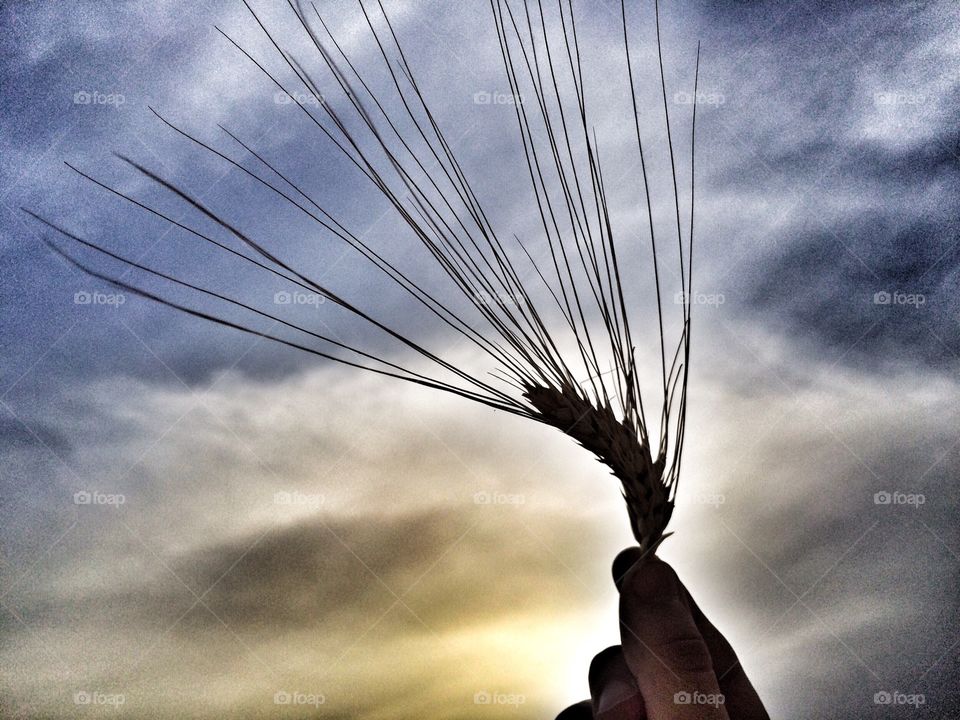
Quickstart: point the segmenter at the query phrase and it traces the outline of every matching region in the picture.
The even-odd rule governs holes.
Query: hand
[[[642,558],[640,548],[629,548],[619,554],[613,565],[614,580],[621,593],[620,610],[621,645],[609,647],[594,657],[588,673],[591,698],[566,709],[556,717],[561,720],[770,720],[768,715],[729,643],[702,613],[672,568],[657,557]]]

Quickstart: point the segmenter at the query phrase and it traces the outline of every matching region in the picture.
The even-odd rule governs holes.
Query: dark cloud
[[[43,424],[31,426],[16,418],[5,413],[0,419],[0,452],[8,452],[30,448],[37,450],[45,447],[50,451],[60,457],[66,457],[72,454],[74,447],[72,441],[59,430],[53,426]]]
[[[165,561],[168,571],[160,571],[142,586],[99,585],[79,597],[72,595],[60,599],[47,595],[21,610],[28,623],[56,617],[68,609],[78,622],[163,625],[172,623],[197,596],[213,612],[200,619],[207,633],[223,630],[219,617],[235,630],[255,637],[308,629],[338,633],[346,622],[357,623],[374,619],[400,596],[423,612],[434,629],[462,627],[494,619],[508,606],[521,614],[542,605],[589,599],[589,594],[557,572],[557,555],[578,566],[597,539],[595,527],[568,517],[545,517],[538,520],[537,533],[556,555],[545,555],[537,544],[522,540],[513,547],[504,546],[501,526],[485,520],[478,510],[471,513],[438,510],[391,516],[382,513],[304,521],[291,526],[271,526],[210,547],[197,549]],[[189,632],[197,632],[201,625],[194,621]],[[521,533],[521,523],[507,523]],[[122,608],[125,617],[115,615]]]
[[[789,242],[782,253],[767,258],[767,264],[747,298],[748,307],[787,334],[796,338],[806,351],[829,363],[885,365],[909,361],[924,363],[944,370],[954,366],[960,355],[957,318],[960,308],[956,267],[960,252],[960,227],[954,224],[945,226],[923,221],[904,224],[896,219],[871,216],[823,229],[812,226]]]
[[[82,585],[49,586],[31,575],[4,601],[24,624],[5,614],[0,625],[8,649],[31,647],[32,628],[43,627],[66,663],[83,658],[83,666],[71,674],[51,667],[59,682],[78,687],[112,687],[127,694],[131,717],[148,716],[146,695],[157,693],[153,673],[173,674],[181,691],[196,681],[197,664],[184,675],[176,667],[197,649],[211,668],[239,664],[235,651],[224,646],[225,632],[249,663],[256,687],[284,687],[295,681],[278,679],[298,672],[297,656],[310,652],[322,659],[312,680],[309,674],[295,682],[323,687],[330,695],[327,715],[357,717],[380,706],[379,694],[387,688],[402,688],[412,678],[420,687],[418,704],[435,703],[465,682],[484,682],[485,673],[440,666],[411,651],[395,656],[396,649],[422,647],[427,632],[437,650],[455,642],[460,634],[482,638],[486,628],[508,620],[532,627],[537,618],[566,612],[570,608],[593,600],[594,593],[571,578],[569,567],[588,565],[599,527],[555,514],[534,518],[535,539],[525,520],[494,516],[475,506],[468,512],[453,509],[400,514],[368,513],[346,518],[329,515],[288,525],[256,529],[234,539],[183,552],[160,563],[123,544],[124,536],[87,523],[70,537],[70,545],[102,544],[101,578],[78,579]],[[471,697],[482,685],[440,705],[455,708],[464,705],[465,717],[471,716]],[[273,691],[245,699],[240,716],[270,702]],[[371,660],[375,668],[390,666],[390,678],[369,678]],[[121,670],[110,670],[118,647],[128,657]],[[66,566],[45,576],[63,579],[72,573]],[[375,647],[349,652],[368,636]],[[530,700],[546,712],[551,708],[544,697]],[[348,663],[341,667],[337,659],[349,653]],[[437,683],[431,695],[424,687]]]

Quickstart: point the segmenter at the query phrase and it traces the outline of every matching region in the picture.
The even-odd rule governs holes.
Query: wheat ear
[[[357,330],[371,329],[421,358],[429,370],[414,371],[398,360],[288,319],[245,296],[243,286],[222,293],[138,261],[27,211],[68,246],[43,238],[56,253],[94,277],[187,314],[343,364],[448,393],[557,428],[597,456],[620,481],[634,535],[644,551],[653,551],[663,538],[672,513],[684,443],[690,351],[696,101],[692,111],[689,228],[684,246],[676,165],[661,48],[659,3],[654,4],[659,70],[671,181],[680,287],[683,298],[682,326],[672,361],[667,363],[661,264],[636,92],[625,2],[621,0],[624,90],[629,89],[640,169],[637,198],[645,207],[649,229],[660,358],[659,433],[651,434],[637,378],[634,337],[624,291],[616,223],[609,208],[599,142],[588,107],[573,0],[559,0],[549,17],[541,1],[490,0],[491,16],[522,149],[515,162],[530,183],[538,243],[524,243],[487,212],[421,88],[391,19],[379,0],[377,16],[359,1],[389,92],[402,105],[392,104],[348,55],[315,6],[286,0],[293,17],[316,55],[298,59],[248,3],[241,1],[276,52],[271,60],[257,57],[219,28],[221,36],[300,112],[320,141],[332,144],[387,202],[399,226],[412,233],[425,257],[441,268],[447,287],[434,289],[401,268],[328,209],[288,170],[223,125],[224,145],[205,141],[151,108],[163,126],[250,182],[243,203],[255,207],[260,192],[316,225],[319,241],[346,244],[378,273],[408,294],[419,311],[461,337],[491,368],[486,378],[451,362],[391,325],[384,308],[364,297],[348,297],[282,257],[283,253],[160,173],[120,154],[119,158],[184,208],[179,217],[68,164],[83,178],[222,257],[297,290],[317,294],[355,321]],[[560,352],[561,336],[572,339],[574,352]],[[170,300],[171,286],[188,300]],[[694,97],[699,75],[698,45]]]

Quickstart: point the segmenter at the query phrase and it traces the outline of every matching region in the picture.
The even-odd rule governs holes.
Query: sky
[[[256,168],[218,124],[282,167],[350,229],[441,294],[450,287],[395,211],[301,112],[220,34],[216,25],[277,74],[284,64],[242,2],[33,2],[4,4],[0,122],[0,339],[0,635],[0,715],[25,718],[550,717],[586,695],[589,660],[619,637],[610,562],[632,540],[617,483],[588,453],[555,430],[445,394],[350,368],[181,313],[110,286],[69,266],[41,241],[65,242],[19,208],[172,274],[238,297],[414,368],[423,362],[326,302],[276,303],[287,285],[236,263],[77,175],[64,162],[185,220],[200,221],[115,156],[119,152],[182,186],[274,250],[458,365],[492,369],[328,233],[165,125],[149,109]],[[701,41],[697,139],[694,333],[687,442],[671,537],[660,550],[732,645],[774,717],[947,717],[958,713],[958,493],[960,405],[960,130],[960,7],[946,2],[665,2],[661,7],[667,102],[675,127],[681,206],[689,203],[689,112],[696,44]],[[543,244],[488,2],[383,1],[433,112],[500,234],[521,237],[543,261]],[[574,0],[588,99],[629,281],[626,286],[644,377],[656,376],[655,311],[617,1]],[[668,226],[673,209],[651,2],[627,3],[657,228]],[[317,6],[349,55],[400,112],[357,2],[323,0]],[[252,3],[292,54],[312,67],[335,108],[346,107],[285,3]],[[163,283],[147,280],[177,300],[191,297]],[[87,253],[102,271],[118,268]]]

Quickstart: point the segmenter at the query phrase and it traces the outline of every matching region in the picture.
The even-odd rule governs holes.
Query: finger
[[[720,690],[724,694],[727,713],[732,717],[747,720],[768,720],[769,716],[764,707],[756,691],[739,662],[735,652],[727,640],[707,618],[684,585],[685,596],[697,626],[706,643],[712,659]],[[644,557],[639,547],[631,547],[622,551],[614,560],[612,571],[615,583],[619,591],[625,575]]]
[[[709,649],[720,689],[725,697],[725,705],[728,715],[739,720],[769,720],[769,716],[764,707],[762,702],[740,663],[731,645],[704,614],[685,588],[687,600],[690,607],[696,624]]]
[[[593,720],[592,706],[590,700],[585,700],[570,706],[563,710],[556,718],[556,720]]]
[[[619,553],[613,561],[612,571],[614,582],[618,590],[621,590],[623,579],[632,568],[643,558],[644,554],[639,547],[629,547]]]
[[[623,653],[627,665],[635,678],[644,701],[648,718],[655,720],[670,718],[689,720],[710,720],[727,718],[709,650],[695,622],[682,585],[672,568],[661,560],[651,557],[633,566],[623,579],[620,606],[621,634]]]
[[[593,706],[593,717],[597,720],[646,720],[642,697],[637,687],[635,679],[627,666],[620,646],[611,646],[595,656],[590,666],[588,677]]]

